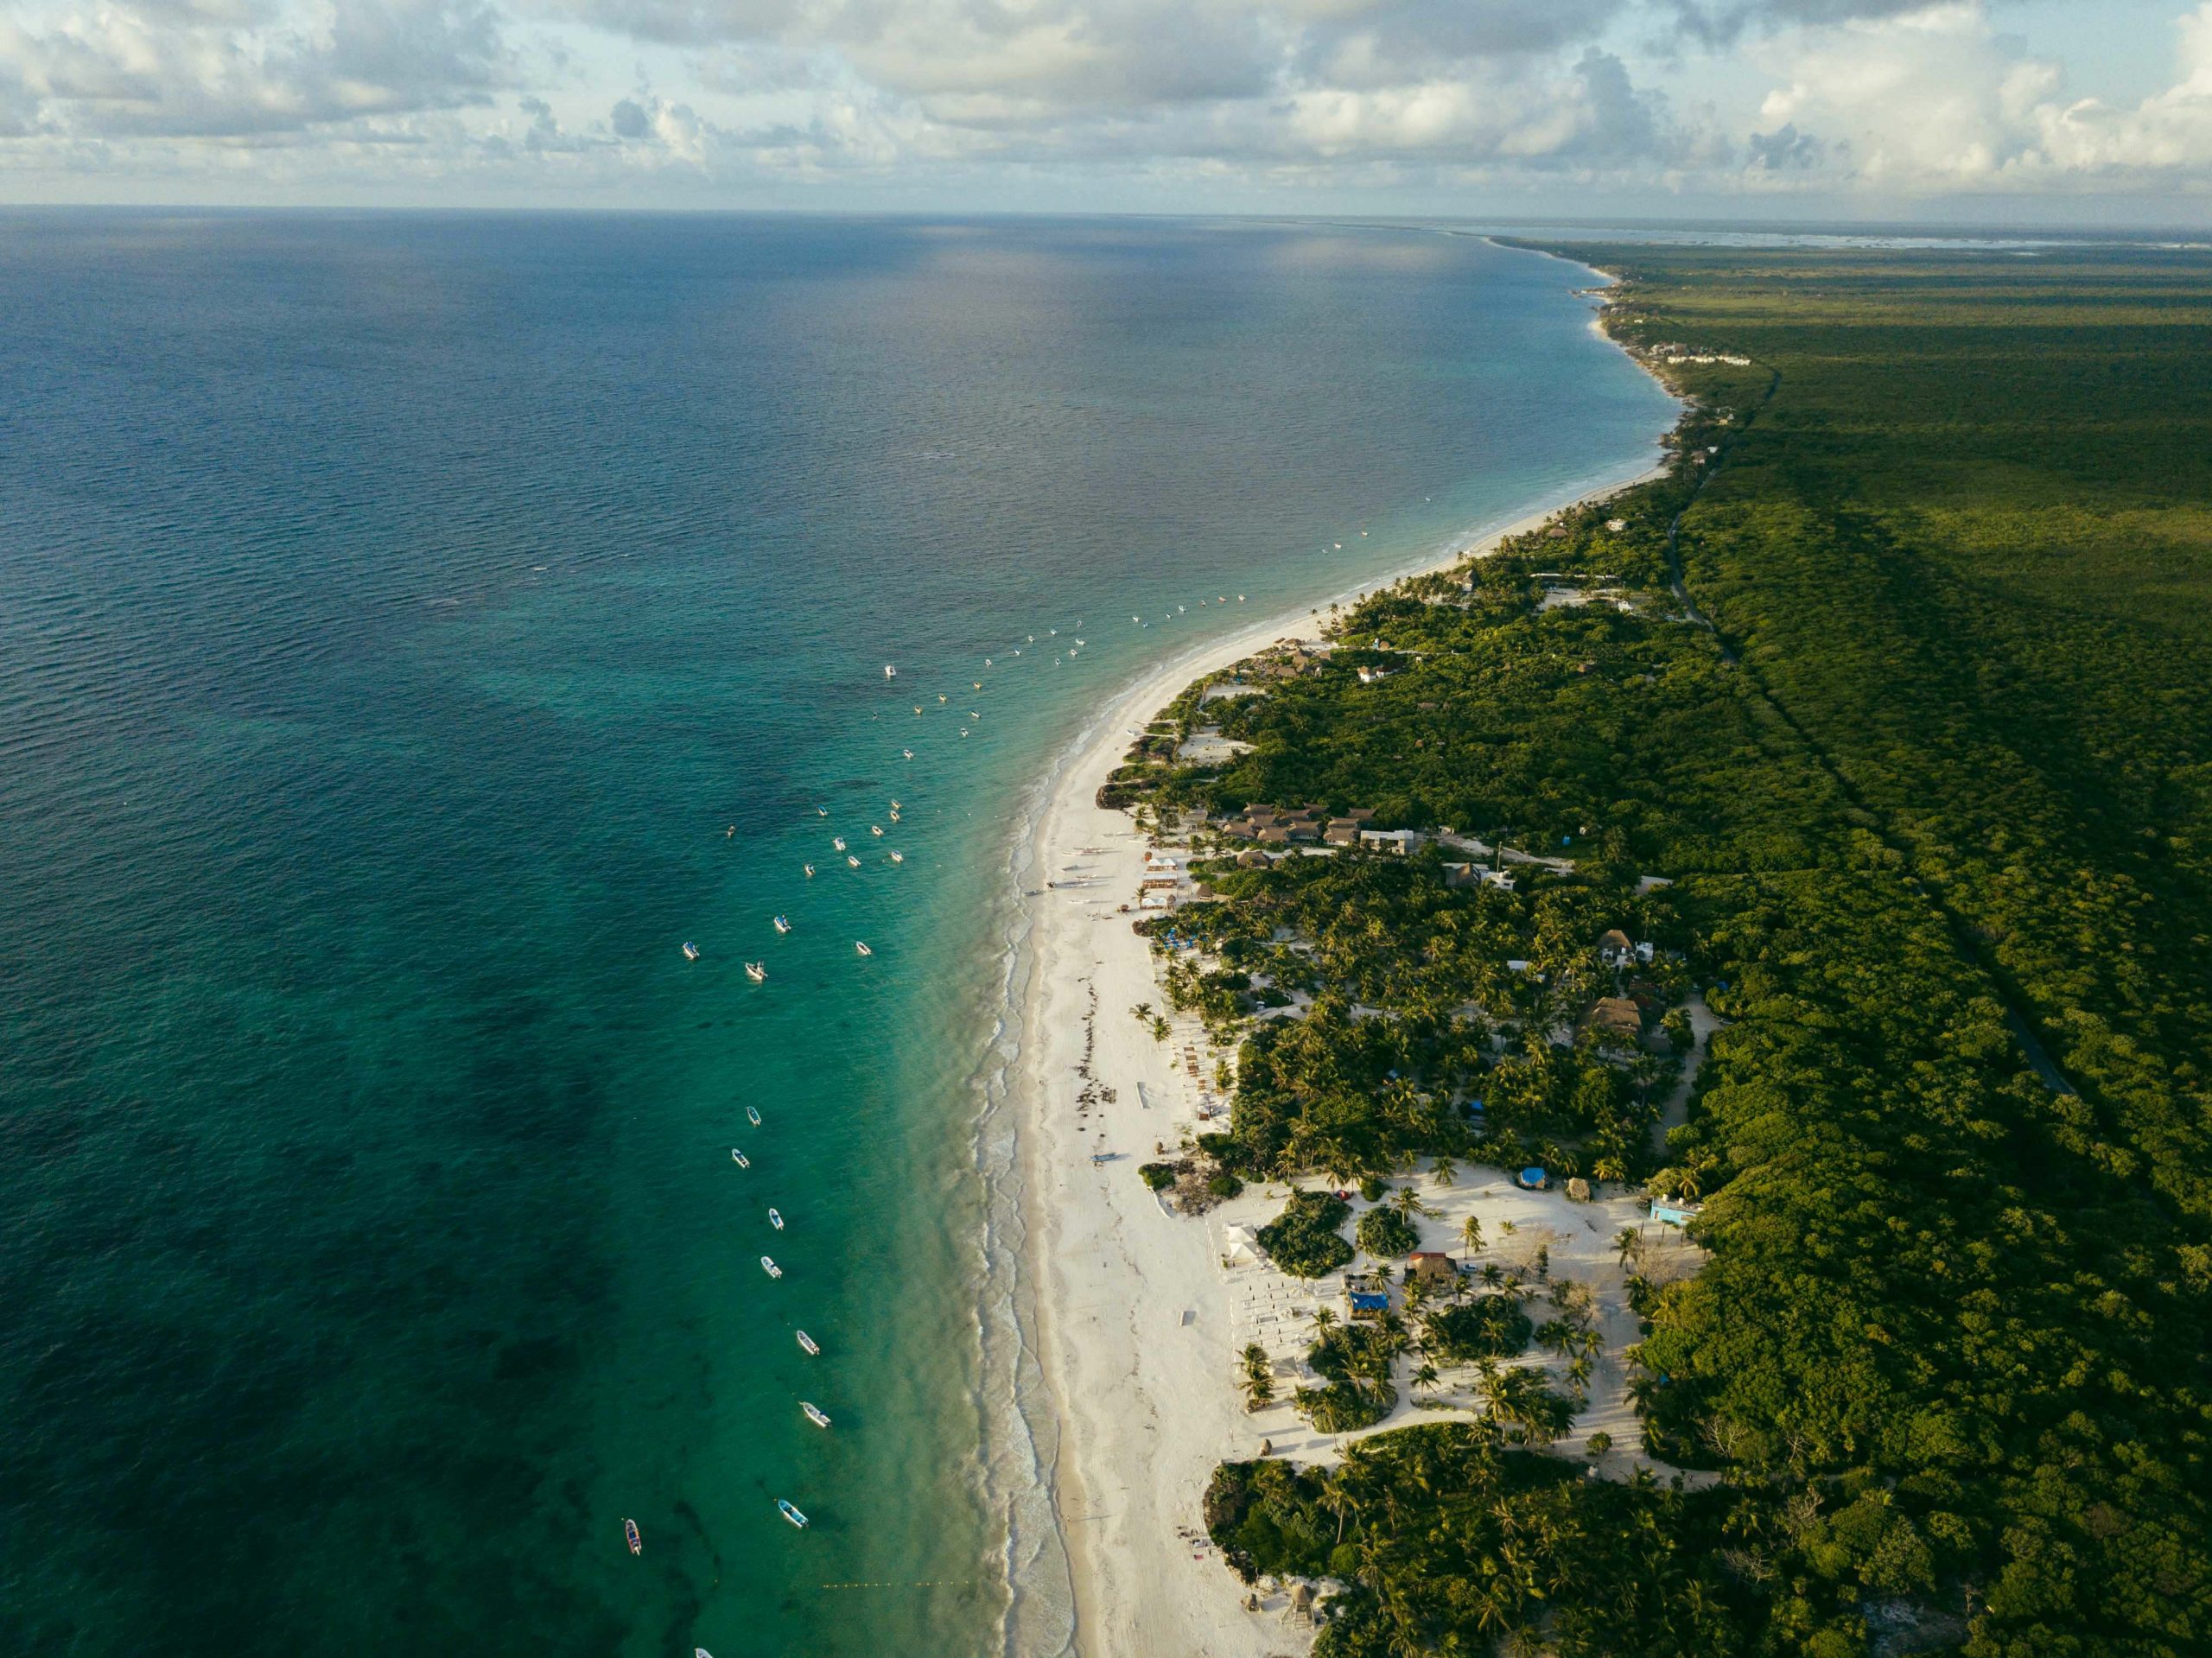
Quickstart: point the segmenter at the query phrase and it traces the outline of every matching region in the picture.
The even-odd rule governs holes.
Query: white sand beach
[[[1235,1357],[1249,1341],[1292,1352],[1291,1282],[1269,1268],[1224,1267],[1223,1219],[1255,1225],[1281,1208],[1282,1189],[1255,1184],[1231,1206],[1198,1220],[1172,1216],[1137,1176],[1137,1166],[1196,1128],[1199,1110],[1225,1106],[1196,1026],[1180,1026],[1161,1044],[1130,1014],[1136,1003],[1165,1009],[1147,942],[1131,930],[1147,847],[1125,812],[1099,809],[1094,797],[1147,721],[1191,683],[1287,636],[1317,634],[1315,617],[1279,613],[1173,660],[1114,700],[1065,761],[1035,821],[1028,878],[1032,958],[1014,1085],[1027,1242],[1022,1277],[1033,1305],[1044,1380],[1059,1415],[1054,1498],[1075,1587],[1076,1651],[1084,1655],[1267,1655],[1304,1651],[1312,1632],[1287,1618],[1280,1596],[1255,1613],[1205,1537],[1200,1499],[1217,1460],[1255,1454],[1265,1434],[1301,1462],[1331,1454],[1284,1404],[1248,1415],[1236,1388]],[[1555,1195],[1515,1192],[1492,1171],[1469,1168],[1452,1188],[1421,1189],[1443,1213],[1421,1227],[1440,1249],[1469,1206],[1481,1204],[1486,1229],[1513,1217],[1554,1229],[1553,1268],[1618,1291],[1621,1275],[1611,1242],[1634,1204],[1567,1204]],[[1548,510],[1452,555],[1438,569],[1542,522]],[[1395,1421],[1445,1413],[1414,1410],[1409,1399]]]

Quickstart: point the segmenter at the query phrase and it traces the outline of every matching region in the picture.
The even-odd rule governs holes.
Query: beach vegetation
[[[1361,1214],[1354,1233],[1359,1248],[1377,1259],[1402,1257],[1420,1248],[1419,1232],[1395,1208],[1379,1205]]]
[[[1535,1327],[1516,1296],[1495,1293],[1430,1311],[1424,1317],[1422,1332],[1424,1350],[1452,1363],[1466,1363],[1516,1356],[1527,1348]]]
[[[1338,1229],[1351,1213],[1349,1205],[1326,1191],[1301,1191],[1294,1192],[1283,1212],[1256,1233],[1257,1241],[1270,1260],[1282,1271],[1294,1277],[1318,1279],[1351,1262],[1355,1252]]]

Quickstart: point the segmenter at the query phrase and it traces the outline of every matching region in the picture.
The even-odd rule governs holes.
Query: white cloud
[[[925,180],[972,192],[994,179],[1138,180],[1165,193],[1236,182],[1279,191],[1599,187],[1638,199],[1669,191],[1939,195],[1949,191],[2192,190],[2212,180],[2212,0],[2180,19],[2178,78],[2147,98],[2107,101],[2072,90],[2061,60],[1999,32],[1983,0],[22,0],[0,23],[0,176],[182,177],[387,183],[403,195],[432,180],[473,180],[483,192],[734,201],[779,181],[894,187]]]
[[[1777,142],[1786,131],[1791,154],[1815,153],[1830,181],[1859,188],[1923,196],[1960,191],[2199,188],[2212,183],[2212,0],[2177,20],[2179,79],[2127,108],[2067,93],[2064,67],[1997,29],[1980,0],[1953,0],[1900,16],[1784,33],[1753,50],[1777,74],[1758,111],[1764,131],[1753,140],[1754,159],[1773,174]]]

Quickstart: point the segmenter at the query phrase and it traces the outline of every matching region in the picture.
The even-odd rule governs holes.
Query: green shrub
[[[1361,1177],[1358,1182],[1357,1189],[1363,1199],[1371,1204],[1380,1202],[1385,1196],[1389,1189],[1385,1182],[1380,1178],[1371,1173]]]
[[[1355,1252],[1337,1229],[1350,1212],[1348,1204],[1324,1191],[1295,1191],[1282,1214],[1257,1233],[1257,1241],[1277,1267],[1291,1275],[1310,1279],[1319,1277],[1351,1261]]]
[[[1395,1388],[1387,1382],[1337,1382],[1318,1389],[1300,1389],[1295,1395],[1298,1408],[1317,1432],[1327,1433],[1343,1433],[1364,1428],[1383,1420],[1396,1403]]]
[[[1178,1175],[1173,1165],[1166,1162],[1151,1162],[1141,1166],[1138,1171],[1141,1178],[1148,1187],[1155,1191],[1165,1190],[1173,1185]]]
[[[1236,1175],[1225,1170],[1219,1170],[1208,1178],[1206,1188],[1211,1196],[1225,1200],[1236,1197],[1243,1191],[1243,1182]]]
[[[1425,1319],[1426,1346],[1452,1363],[1512,1356],[1526,1350],[1534,1326],[1514,1297],[1491,1294],[1457,1305],[1441,1308],[1428,1314]]]
[[[1375,1208],[1362,1215],[1355,1229],[1358,1246],[1376,1259],[1402,1257],[1421,1245],[1418,1233],[1407,1219],[1389,1208]]]

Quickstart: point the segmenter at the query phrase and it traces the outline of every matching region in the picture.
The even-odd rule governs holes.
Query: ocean
[[[1166,654],[1648,465],[1673,404],[1591,328],[1580,268],[1433,231],[1254,222],[35,212],[0,224],[0,1646],[23,1654],[206,1654],[974,1655],[1007,1644],[1007,1524],[1027,1454],[984,1344],[1004,1322],[979,1126],[1004,1008],[1011,845],[1034,781],[1108,693]]]

